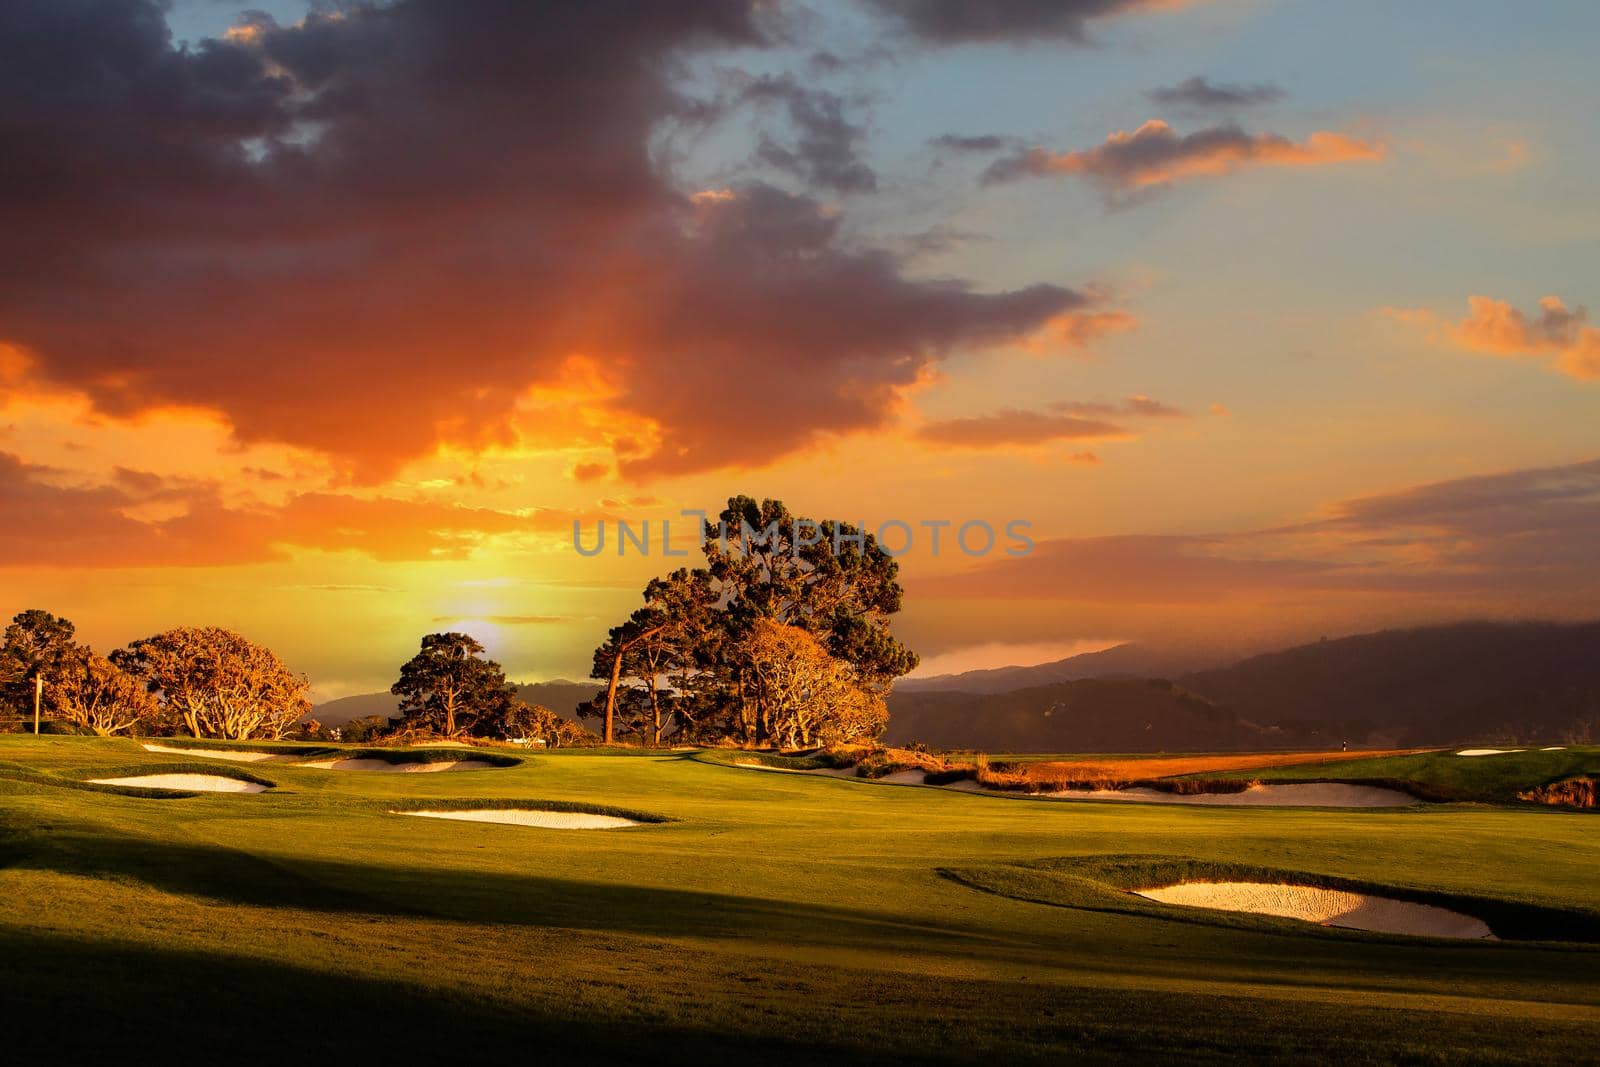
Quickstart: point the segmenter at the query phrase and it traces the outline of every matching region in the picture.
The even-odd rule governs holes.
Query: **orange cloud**
[[[1430,328],[1432,341],[1476,352],[1503,357],[1544,357],[1554,369],[1577,380],[1600,380],[1600,328],[1589,325],[1585,307],[1569,308],[1559,297],[1547,296],[1538,301],[1538,314],[1529,316],[1506,301],[1475,294],[1468,298],[1468,315],[1457,323],[1441,323],[1432,312],[1420,309],[1385,309],[1386,313],[1397,320]]]
[[[917,431],[918,438],[927,443],[948,447],[980,449],[1038,445],[1063,440],[1125,440],[1133,438],[1131,431],[1114,423],[1067,414],[1058,414],[1012,409],[1004,409],[988,415],[955,418],[930,422]]]
[[[1038,147],[996,160],[984,174],[984,182],[991,183],[1032,176],[1081,173],[1117,189],[1136,189],[1169,184],[1196,177],[1224,175],[1249,166],[1314,166],[1383,159],[1386,150],[1384,145],[1329,131],[1317,131],[1298,144],[1278,134],[1250,134],[1230,123],[1180,135],[1165,121],[1151,119],[1132,131],[1115,131],[1099,146],[1087,150],[1056,153]]]
[[[1137,328],[1138,320],[1132,314],[1118,310],[1102,311],[1085,311],[1066,312],[1054,317],[1036,334],[1024,339],[1018,346],[1027,351],[1045,353],[1084,349],[1105,336],[1131,331]]]
[[[279,505],[237,506],[224,502],[215,484],[165,479],[139,470],[117,470],[110,485],[57,485],[56,472],[0,451],[0,566],[117,567],[230,565],[286,559],[291,548],[353,552],[385,563],[465,559],[496,537],[568,536],[575,520],[588,523],[617,517],[608,508],[572,510],[538,507],[514,511],[465,506],[425,499],[309,491],[292,496]]]

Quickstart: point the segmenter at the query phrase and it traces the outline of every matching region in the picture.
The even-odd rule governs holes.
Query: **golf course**
[[[1089,1062],[1118,1059],[1201,1062],[1257,1058],[1351,1062],[1585,1062],[1600,1042],[1600,896],[1595,880],[1600,844],[1594,812],[1503,799],[1509,789],[1600,770],[1600,749],[1578,747],[1466,757],[1447,752],[1341,761],[1249,772],[1250,780],[1405,781],[1410,773],[1461,799],[1396,807],[1332,808],[1046,800],[820,774],[764,773],[721,750],[334,750],[327,746],[210,743],[189,753],[146,750],[136,739],[16,735],[0,736],[0,978],[7,992],[7,1052],[29,1062],[398,1062],[512,1057],[702,1063],[735,1054],[792,1062]],[[1449,909],[1493,931],[1445,938],[1374,932],[1150,899],[1134,891],[1195,883],[1284,883]],[[447,763],[472,773],[371,773],[406,763]],[[155,776],[169,787],[95,783]],[[212,793],[202,783],[218,777],[241,788]],[[522,812],[523,824],[494,822],[495,813]]]

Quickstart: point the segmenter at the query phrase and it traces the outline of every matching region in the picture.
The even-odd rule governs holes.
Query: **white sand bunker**
[[[621,817],[587,812],[569,812],[528,809],[485,809],[457,811],[407,811],[390,813],[402,815],[475,822],[495,823],[557,829],[607,829],[643,825],[638,821]]]
[[[1520,748],[1514,749],[1505,749],[1481,748],[1479,749],[1470,749],[1457,751],[1456,755],[1466,757],[1475,757],[1522,752],[1526,750]]]
[[[1045,800],[1102,800],[1218,806],[1298,806],[1372,808],[1409,806],[1421,803],[1416,797],[1402,791],[1380,787],[1335,783],[1255,784],[1240,792],[1181,794],[1143,787],[1109,790],[1065,790],[1047,793],[1027,794],[987,789],[970,780],[950,784],[948,788]]]
[[[141,746],[148,752],[162,753],[239,762],[256,762],[282,760],[290,757],[280,754],[239,750],[219,750],[175,747],[156,744],[145,744]]]
[[[141,788],[192,791],[215,792],[258,793],[268,788],[259,783],[215,775],[180,774],[157,774],[127,777],[92,779],[93,783]]]
[[[1566,746],[1546,746],[1548,747],[1541,748],[1540,751],[1561,751],[1565,750]]]
[[[494,764],[481,760],[470,759],[464,760],[428,762],[419,761],[395,762],[371,758],[344,758],[314,761],[296,764],[301,767],[350,771],[365,771],[395,773],[431,773],[451,771],[468,771],[494,769]]]
[[[1487,924],[1477,918],[1439,907],[1365,894],[1299,885],[1245,882],[1200,883],[1181,884],[1137,891],[1137,895],[1163,903],[1284,917],[1325,925],[1384,933],[1450,938],[1496,939]]]

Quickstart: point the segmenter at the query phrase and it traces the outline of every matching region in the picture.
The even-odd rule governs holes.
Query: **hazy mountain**
[[[893,692],[889,698],[890,724],[885,740],[892,745],[918,741],[934,747],[974,748],[992,751],[1071,752],[1194,751],[1278,747],[1275,735],[1241,720],[1232,711],[1165,681],[1117,679],[1080,679],[997,694],[949,691]]]
[[[1144,751],[1352,745],[1396,747],[1472,742],[1559,743],[1573,736],[1600,735],[1600,623],[1470,623],[1374,633],[1308,644],[1181,676],[1176,686],[1115,678],[1142,663],[1137,646],[1126,646],[1035,667],[1001,669],[898,685],[890,697],[889,742],[1020,751]],[[1085,678],[995,692],[987,687],[1015,679],[1102,669],[1113,677]]]
[[[1219,658],[1194,652],[1159,650],[1136,644],[1124,644],[1100,651],[1075,655],[1057,661],[1031,666],[1013,666],[902,680],[895,684],[895,693],[950,691],[974,693],[998,693],[1059,682],[1089,678],[1131,678],[1170,677],[1214,665]]]
[[[1535,623],[1472,623],[1388,631],[1324,641],[1246,659],[1231,666],[1187,675],[1181,684],[1251,719],[1311,738],[1407,745],[1446,744],[1476,740],[1559,742],[1584,721],[1600,733],[1600,622],[1577,624]]]
[[[394,717],[397,713],[397,698],[387,692],[375,692],[336,699],[314,706],[310,716],[327,726],[338,726],[353,719],[375,715]],[[576,708],[579,703],[594,696],[599,686],[597,682],[573,682],[565,680],[555,680],[548,682],[521,684],[517,686],[519,695],[530,704],[541,704],[569,719],[576,719]]]

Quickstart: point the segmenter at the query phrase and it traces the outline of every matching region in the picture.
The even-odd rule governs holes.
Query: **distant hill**
[[[1170,677],[1215,664],[1218,658],[1197,653],[1160,650],[1137,644],[1125,644],[1094,652],[1081,654],[1035,666],[1012,666],[904,680],[896,683],[895,693],[950,691],[974,693],[1000,693],[1058,682],[1090,678],[1125,678]]]
[[[397,698],[385,691],[348,696],[315,705],[310,715],[326,726],[339,726],[353,719],[376,715],[391,717],[397,715]],[[521,698],[532,704],[541,704],[567,718],[576,720],[576,708],[579,703],[594,696],[599,686],[597,682],[571,682],[564,679],[549,682],[520,684],[517,688]]]
[[[1382,632],[1324,641],[1250,658],[1228,667],[1191,674],[1181,679],[1183,686],[1231,708],[1245,719],[1279,727],[1308,741],[1344,740],[1394,746],[1449,744],[1479,740],[1520,743],[1559,742],[1584,722],[1600,734],[1600,622],[1576,624],[1538,623],[1471,623]]]
[[[996,751],[1073,752],[1196,751],[1280,747],[1276,734],[1240,719],[1233,711],[1163,680],[1079,679],[1002,693],[894,691],[889,697],[890,723],[885,739],[890,744],[922,743],[938,748],[975,748]]]
[[[919,741],[935,746],[1021,751],[1154,751],[1350,745],[1400,747],[1489,742],[1520,744],[1560,743],[1572,737],[1600,736],[1600,623],[1469,623],[1389,631],[1322,641],[1178,676],[1176,684],[1131,680],[1123,673],[1157,661],[1135,646],[1124,646],[1034,667],[1005,668],[898,684],[889,699],[891,744]],[[1054,673],[1079,676],[997,692],[992,687]]]

